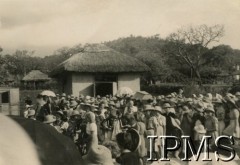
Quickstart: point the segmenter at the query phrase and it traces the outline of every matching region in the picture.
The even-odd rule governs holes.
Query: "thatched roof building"
[[[38,70],[33,70],[31,71],[27,74],[27,75],[23,77],[22,81],[27,81],[25,82],[33,81],[37,82],[38,81],[49,81],[50,79],[47,74],[45,74]]]
[[[56,68],[54,70],[51,74],[55,75],[64,71],[80,72],[85,73],[97,73],[95,72],[101,73],[99,72],[104,73],[108,72],[112,73],[127,72],[144,72],[149,71],[149,67],[148,66],[137,59],[120,53],[110,48],[109,48],[102,44],[93,44],[95,45],[90,45],[86,47],[85,47],[84,51],[74,55],[70,58],[62,63]]]
[[[30,71],[27,75],[23,77],[22,81],[24,84],[25,89],[42,89],[42,88],[46,83],[47,82],[51,80],[51,78],[49,78],[47,74],[40,72],[42,71],[37,70],[34,70]]]
[[[127,86],[135,90],[140,90],[140,74],[144,72],[150,71],[150,69],[147,65],[135,58],[121,53],[114,50],[102,44],[93,44],[85,47],[83,51],[74,55],[62,63],[57,66],[51,73],[51,75],[57,77],[62,80],[63,84],[63,91],[67,93],[77,95],[80,93],[87,95],[97,95],[114,94],[118,88],[123,86]]]

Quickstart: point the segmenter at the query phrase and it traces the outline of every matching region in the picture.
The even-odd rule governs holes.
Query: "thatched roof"
[[[107,73],[128,72],[145,72],[150,70],[150,68],[145,64],[137,59],[120,53],[110,48],[109,48],[102,44],[92,44],[94,45],[89,45],[84,48],[83,52],[74,55],[62,63],[57,66],[52,72],[52,75],[55,75],[61,73],[65,71],[75,72],[90,73]]]
[[[22,80],[23,81],[46,81],[50,80],[50,79],[47,74],[45,74],[38,70],[33,70],[27,74]]]

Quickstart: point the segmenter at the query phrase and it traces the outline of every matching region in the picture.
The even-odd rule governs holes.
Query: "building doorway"
[[[117,87],[117,76],[116,74],[106,73],[104,74],[97,74],[95,75],[94,92],[94,96],[100,95],[101,96],[112,95],[116,93]]]
[[[102,97],[108,95],[113,95],[113,83],[99,82],[100,83],[95,83],[95,96],[100,95]]]

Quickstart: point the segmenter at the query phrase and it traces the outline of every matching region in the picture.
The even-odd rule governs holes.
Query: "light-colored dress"
[[[218,121],[216,117],[212,116],[208,116],[208,118],[207,116],[205,121],[204,125],[205,123],[205,127],[207,130],[206,135],[210,136],[212,137],[211,142],[211,144],[214,144],[215,141],[218,136]]]
[[[147,123],[147,130],[146,132],[147,136],[156,136],[157,128],[158,126],[159,128],[159,125],[156,117],[155,116],[151,116],[153,117],[150,117]],[[146,139],[146,147],[148,151],[150,148],[150,143],[149,139]],[[155,146],[159,144],[158,143],[156,140],[154,145],[155,151],[158,151],[158,147]]]
[[[225,109],[224,108],[220,108],[216,110],[216,116],[218,120],[218,135],[221,136],[223,131],[224,130],[226,126],[225,125],[225,120],[224,122],[225,118]]]
[[[232,109],[234,110],[231,110],[229,114],[230,120],[230,122],[226,129],[222,132],[224,133],[222,134],[232,136],[236,138],[240,138],[240,128],[238,122],[239,124],[239,111],[236,109]]]
[[[161,128],[159,124],[158,120],[156,116],[153,116],[149,118],[147,125],[147,136],[160,136],[161,130]],[[159,139],[161,138],[159,138],[155,140],[155,144],[154,145],[155,151],[159,151],[160,141]],[[150,148],[150,144],[148,139],[147,141],[148,142],[147,145],[148,150]]]
[[[97,127],[96,123],[89,123],[88,121],[86,128],[86,132],[88,135],[92,135],[91,134],[92,131],[93,135],[97,135]]]
[[[161,136],[165,135],[164,129],[166,126],[166,118],[160,114],[159,114],[158,118],[157,116],[158,125],[157,129],[156,134],[158,137]],[[162,145],[161,140],[162,142],[161,138],[156,139],[158,140],[158,145],[161,146]]]
[[[138,149],[138,152],[140,157],[144,157],[146,154],[145,138],[146,128],[145,124],[142,122],[137,122],[137,130],[139,134],[141,139],[141,143]]]

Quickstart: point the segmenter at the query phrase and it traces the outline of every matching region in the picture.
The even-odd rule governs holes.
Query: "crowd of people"
[[[39,94],[36,98],[37,105],[33,105],[30,98],[26,99],[26,110],[24,113],[24,117],[39,121],[48,124],[53,127],[60,133],[69,137],[74,141],[87,164],[110,164],[117,163],[121,165],[136,165],[145,164],[146,160],[150,153],[150,144],[146,137],[151,135],[162,136],[167,135],[180,137],[183,135],[190,136],[196,146],[199,145],[204,135],[209,135],[213,137],[211,141],[210,149],[214,147],[214,141],[218,136],[223,135],[233,136],[235,141],[235,145],[239,144],[240,135],[239,120],[239,113],[240,91],[235,94],[228,93],[223,96],[219,94],[213,95],[210,93],[197,95],[193,94],[192,97],[184,97],[184,91],[180,89],[179,91],[168,95],[154,96],[150,99],[146,100],[137,100],[129,95],[115,96],[108,95],[104,97],[97,96],[93,97],[80,95],[76,97],[72,95],[67,95],[64,93],[55,97],[51,97]],[[162,150],[163,145],[160,139],[154,141],[153,148],[153,156],[159,159],[163,155]],[[170,157],[180,158],[184,151],[181,148],[173,153],[168,153]],[[94,157],[95,153],[102,155]],[[95,152],[96,148],[102,152]],[[169,141],[170,146],[175,144]]]

